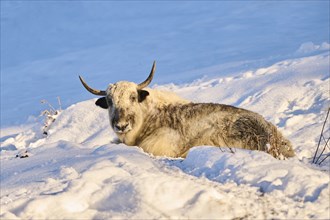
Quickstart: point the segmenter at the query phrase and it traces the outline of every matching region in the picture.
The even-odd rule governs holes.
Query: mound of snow
[[[305,157],[309,158],[313,156],[315,150],[327,109],[330,105],[329,92],[330,88],[329,57],[329,53],[324,53],[319,55],[283,61],[274,64],[268,67],[263,68],[240,73],[235,76],[223,78],[218,78],[207,80],[198,80],[190,84],[180,85],[170,85],[158,86],[158,88],[172,90],[179,94],[185,98],[199,102],[211,102],[228,104],[248,109],[259,113],[278,127],[293,143],[297,155],[301,160]]]
[[[229,77],[198,80],[190,84],[155,86],[160,89],[171,90],[186,98],[203,102],[216,102],[235,105],[258,112],[277,125],[292,142],[297,156],[288,160],[280,161],[263,152],[236,149],[234,154],[223,148],[203,146],[192,148],[185,159],[154,157],[145,153],[139,147],[129,147],[122,144],[113,144],[114,134],[110,129],[107,111],[94,106],[95,99],[77,103],[64,110],[49,127],[47,136],[42,135],[42,125],[37,123],[31,127],[21,127],[21,131],[10,129],[1,129],[1,146],[0,150],[1,174],[0,218],[5,219],[74,219],[83,218],[87,219],[128,218],[138,219],[163,218],[200,218],[211,219],[220,218],[229,219],[234,218],[269,219],[273,218],[304,219],[308,218],[323,219],[330,218],[329,192],[329,160],[325,161],[321,167],[310,164],[318,139],[321,127],[324,119],[323,115],[329,105],[329,53],[279,62],[271,66],[245,72]],[[22,158],[14,157],[21,152],[29,156]]]
[[[82,144],[86,147],[91,147],[103,145],[111,142],[115,136],[110,126],[107,112],[101,109],[94,104],[97,99],[92,99],[72,105],[62,112],[57,118],[49,127],[47,133],[49,134],[46,136],[42,134],[42,126],[38,124],[14,137],[6,139],[2,144],[2,148],[7,148],[11,145],[16,145],[11,148],[16,148],[20,150],[40,147],[45,144],[55,143],[59,141],[65,141]]]

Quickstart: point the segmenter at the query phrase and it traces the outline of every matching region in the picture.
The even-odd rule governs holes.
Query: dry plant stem
[[[319,159],[320,159],[323,154],[325,149],[328,145],[328,143],[330,139],[330,136],[326,141],[323,136],[322,134],[323,139],[325,142],[325,144],[322,151],[317,159],[315,163],[317,163]],[[325,159],[326,158],[330,155],[328,155],[318,164],[320,165]]]
[[[316,161],[315,160],[315,159],[319,149],[321,140],[323,135],[324,128],[328,118],[330,110],[330,108],[328,108],[327,114],[324,122],[323,125],[321,133],[318,144],[316,151],[314,155],[313,161],[311,162],[316,163],[318,162]]]
[[[330,156],[330,153],[328,153],[321,161],[319,164],[320,166],[321,164],[324,160]]]
[[[60,110],[61,111],[62,111],[61,102],[59,95],[57,98]]]
[[[48,104],[48,105],[53,112],[56,112],[55,108],[46,100],[42,100],[41,103],[43,103]]]

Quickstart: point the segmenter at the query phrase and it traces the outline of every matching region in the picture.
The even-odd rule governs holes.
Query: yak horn
[[[151,71],[147,79],[143,82],[139,84],[138,85],[138,89],[142,89],[148,86],[152,80],[153,78],[154,73],[156,68],[156,61],[154,61],[153,64]]]
[[[104,96],[106,96],[106,91],[98,90],[92,88],[88,86],[86,82],[85,82],[81,76],[79,76],[79,78],[84,87],[91,93],[95,95]]]

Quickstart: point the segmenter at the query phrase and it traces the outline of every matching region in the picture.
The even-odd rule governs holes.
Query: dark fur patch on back
[[[147,137],[152,136],[155,131],[160,128],[169,128],[178,132],[181,136],[180,145],[179,147],[183,153],[193,146],[206,145],[220,146],[221,143],[223,147],[236,147],[253,150],[258,150],[267,152],[277,158],[281,155],[289,157],[294,155],[290,142],[284,138],[274,125],[267,121],[259,114],[251,111],[227,105],[208,103],[188,103],[190,104],[170,105],[157,109],[153,114],[148,116],[145,121],[145,125],[142,130],[137,140],[137,145]],[[269,144],[273,150],[269,151],[266,144]]]

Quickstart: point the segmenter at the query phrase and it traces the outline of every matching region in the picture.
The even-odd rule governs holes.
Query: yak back
[[[187,103],[189,104],[168,105],[156,109],[146,118],[144,127],[140,135],[140,140],[153,134],[157,129],[168,128],[173,129],[181,135],[180,146],[182,152],[187,152],[192,146],[208,145],[226,147],[234,147],[255,150],[265,151],[278,158],[282,155],[285,157],[295,156],[290,142],[284,138],[274,125],[267,121],[260,115],[254,112],[244,109],[222,104],[206,103]]]

